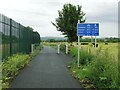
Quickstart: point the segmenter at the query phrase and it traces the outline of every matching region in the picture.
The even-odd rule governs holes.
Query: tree
[[[75,6],[71,4],[66,4],[62,7],[64,8],[60,11],[58,10],[59,17],[55,19],[57,20],[54,20],[57,22],[53,23],[52,21],[52,24],[56,27],[58,31],[61,31],[63,35],[67,35],[64,37],[68,37],[68,41],[70,42],[77,41],[77,24],[79,19],[80,21],[80,23],[84,23],[85,21],[86,20],[82,18],[86,15],[85,14],[83,11],[81,11],[82,6],[76,5],[78,6]]]
[[[27,26],[26,29],[32,31],[33,31],[33,28],[29,26]]]

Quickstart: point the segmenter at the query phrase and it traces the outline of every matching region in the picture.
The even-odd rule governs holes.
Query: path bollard
[[[66,43],[66,54],[68,54],[68,45]]]
[[[60,52],[60,45],[58,45],[58,55]]]

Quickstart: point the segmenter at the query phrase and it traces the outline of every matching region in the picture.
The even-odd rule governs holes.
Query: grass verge
[[[32,58],[36,56],[40,51],[42,47],[43,46],[38,46],[40,47],[36,47],[38,48],[32,53],[28,55],[29,54],[25,54],[19,53],[21,54],[14,54],[13,56],[6,58],[8,59],[2,60],[5,61],[0,64],[0,65],[2,68],[2,73],[1,71],[2,75],[2,79],[0,80],[2,84],[2,89],[5,89],[10,87],[10,82],[18,75],[20,70],[24,68],[30,61],[31,59],[32,61]]]
[[[113,88],[111,89],[115,88],[119,88],[118,82],[120,81],[118,77],[118,61],[112,54],[110,55],[108,51],[107,52],[107,48],[104,52],[100,50],[102,49],[101,48],[97,50],[96,56],[92,53],[89,51],[90,52],[83,50],[85,49],[81,49],[80,54],[81,54],[80,57],[81,55],[80,64],[80,68],[77,67],[77,48],[73,47],[71,47],[70,54],[75,56],[75,60],[74,63],[69,63],[70,67],[71,67],[70,69],[72,72],[73,76],[77,78],[79,80],[83,87],[88,88]]]

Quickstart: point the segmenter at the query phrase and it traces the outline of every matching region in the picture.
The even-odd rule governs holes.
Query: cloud
[[[90,14],[91,13],[87,14],[87,19],[88,17],[89,21],[93,21],[106,22],[112,22],[117,23],[118,18],[118,14],[117,11],[118,10],[111,9],[106,10],[108,9],[101,11],[100,13],[94,12],[93,12]],[[94,13],[98,13],[94,15],[93,16]],[[113,10],[114,10],[114,14],[113,11]]]
[[[100,1],[98,5],[97,3],[97,6],[93,8],[89,9],[91,10],[86,13],[86,14],[89,20],[93,21],[106,22],[112,22],[117,23],[118,17],[118,9],[117,4],[119,3],[115,2],[114,3],[112,2],[101,2],[100,4]]]
[[[48,3],[47,1],[47,4],[54,7],[54,6],[58,6],[58,7],[64,4],[61,2],[54,1],[53,3],[53,1],[49,1]]]
[[[62,9],[64,4],[66,3],[70,3],[76,5],[82,5],[82,10],[86,13],[87,21],[88,22],[100,22],[101,26],[101,32],[100,30],[101,36],[109,35],[107,36],[114,36],[116,35],[118,30],[117,29],[117,18],[118,14],[117,7],[118,9],[117,5],[119,0],[99,0],[18,0],[1,0],[0,3],[0,13],[2,13],[7,16],[22,24],[26,26],[28,26],[28,25],[32,27],[42,35],[40,36],[62,36],[60,32],[57,31],[55,27],[51,24],[51,21],[55,22],[55,18],[59,17],[58,16],[58,10],[60,10]],[[103,31],[105,30],[108,30],[108,32]],[[110,25],[110,29],[109,27]],[[105,34],[106,33],[108,34]]]

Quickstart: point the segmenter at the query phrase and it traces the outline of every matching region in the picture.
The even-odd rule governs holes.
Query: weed
[[[31,59],[37,55],[40,51],[42,47],[43,46],[38,46],[40,47],[37,47],[35,51],[29,55],[20,53],[21,54],[16,54],[12,56],[7,58],[8,59],[2,60],[5,61],[0,64],[2,67],[2,78],[1,80],[2,84],[2,88],[5,89],[3,88],[8,88],[10,83],[12,79],[16,77],[16,76],[23,67],[25,67],[25,65],[27,65]]]
[[[80,69],[77,68],[77,47],[71,47],[70,53],[71,55],[75,55],[75,57],[76,61],[73,63],[71,64],[70,62],[71,67],[70,69],[75,72],[72,74],[79,79],[81,83],[82,82],[84,84],[86,83],[88,85],[83,85],[83,86],[91,88],[90,87],[90,85],[92,89],[93,87],[100,88],[118,88],[120,85],[118,83],[119,80],[118,75],[118,60],[115,59],[118,59],[114,57],[113,54],[109,53],[109,52],[108,48],[104,48],[104,50],[102,46],[98,47],[100,48],[96,50],[96,54],[90,49],[93,47],[89,46],[88,47],[88,52],[86,49],[82,48],[79,50],[81,50],[80,53]],[[92,83],[93,85],[90,84]],[[94,56],[96,55],[96,57]]]

